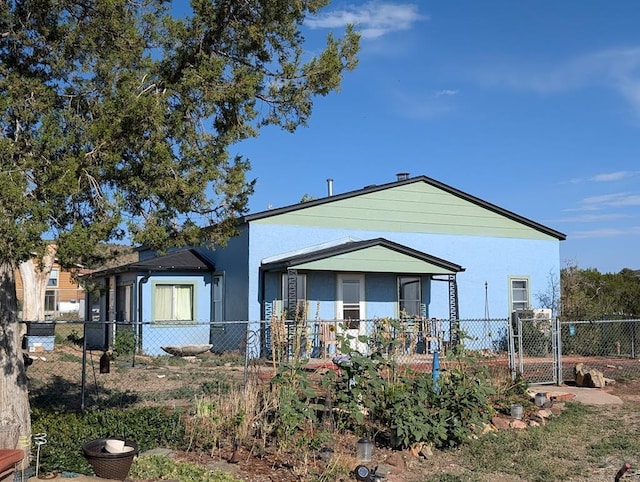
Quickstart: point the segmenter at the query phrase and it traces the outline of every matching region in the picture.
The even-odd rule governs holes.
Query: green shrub
[[[113,357],[115,358],[133,355],[136,347],[136,339],[135,334],[132,328],[127,326],[117,326],[113,348]]]
[[[133,463],[130,470],[129,477],[131,478],[147,480],[166,480],[170,479],[182,482],[233,482],[238,480],[230,474],[219,471],[212,471],[196,463],[190,462],[177,462],[166,456],[156,455],[151,456],[138,457]]]
[[[32,414],[32,433],[47,433],[47,444],[41,447],[40,464],[42,472],[59,471],[69,471],[86,474],[90,474],[92,470],[82,454],[82,444],[98,438],[119,437],[135,442],[142,451],[161,446],[180,448],[184,442],[184,427],[179,412],[167,412],[162,409],[148,407],[140,409],[125,410],[119,409],[95,410],[79,413],[58,413],[35,409]]]
[[[333,398],[341,425],[362,435],[377,436],[378,441],[384,441],[395,448],[408,448],[420,442],[430,443],[439,448],[456,447],[471,436],[475,427],[480,427],[492,414],[489,398],[493,391],[486,373],[474,359],[468,357],[461,344],[451,350],[448,363],[451,368],[443,374],[435,385],[431,373],[418,373],[399,366],[392,355],[397,350],[395,338],[387,337],[382,344],[373,345],[384,348],[367,357],[354,351],[340,366],[340,375],[326,377],[325,386],[334,390]],[[343,345],[343,350],[349,350],[348,338]],[[393,322],[388,322],[391,330],[395,330]]]
[[[280,449],[287,449],[297,436],[307,430],[312,429],[317,420],[314,405],[316,394],[311,385],[310,380],[304,368],[305,361],[297,360],[290,362],[286,362],[281,364],[276,375],[271,381],[277,393],[278,406],[270,414],[271,423],[273,427],[273,435]]]

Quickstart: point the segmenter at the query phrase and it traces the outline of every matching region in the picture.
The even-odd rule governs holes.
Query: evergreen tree
[[[178,17],[167,0],[5,0],[0,6],[0,338],[0,425],[14,427],[18,435],[29,435],[29,414],[25,372],[20,351],[20,335],[16,318],[15,267],[35,254],[41,256],[54,239],[57,259],[64,267],[76,264],[92,265],[101,255],[96,249],[102,242],[123,240],[157,249],[205,242],[222,244],[234,233],[235,219],[245,211],[254,183],[246,178],[249,160],[230,154],[230,147],[259,133],[260,128],[270,125],[293,131],[310,119],[314,98],[338,90],[344,72],[355,68],[359,37],[348,27],[341,38],[328,37],[325,48],[316,56],[307,56],[301,28],[305,17],[325,6],[329,0],[192,0],[190,11]]]

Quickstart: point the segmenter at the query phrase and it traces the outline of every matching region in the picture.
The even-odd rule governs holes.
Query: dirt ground
[[[193,402],[193,388],[206,383],[242,382],[244,375],[243,365],[213,357],[177,361],[168,357],[161,363],[141,357],[134,368],[129,362],[111,362],[109,373],[99,373],[99,353],[90,353],[85,364],[85,403],[99,405],[121,398],[123,391],[129,394],[127,400],[133,404],[155,404],[183,406]],[[232,473],[239,479],[254,482],[297,482],[311,479],[312,475],[324,472],[327,476],[324,480],[355,480],[353,475],[330,471],[335,466],[355,468],[358,462],[355,457],[356,437],[350,434],[334,433],[330,444],[334,454],[328,463],[323,460],[320,453],[305,451],[288,454],[260,454],[251,447],[240,447],[234,455],[232,448],[223,446],[213,453],[173,452],[175,460],[193,461],[210,468]],[[377,467],[385,482],[423,482],[429,480],[477,480],[518,482],[523,479],[499,472],[472,476],[474,469],[468,463],[462,465],[458,451],[423,451],[421,455],[405,451],[401,452],[375,447],[369,468]],[[27,369],[31,384],[32,405],[46,405],[52,408],[74,410],[79,408],[82,383],[82,349],[74,346],[57,347],[54,352],[32,353],[33,364]],[[623,404],[619,406],[600,406],[596,409],[611,416],[625,417],[629,422],[640,427],[640,381],[629,381],[609,386],[603,390],[622,398]],[[593,478],[576,480],[611,480],[615,474],[613,466],[594,468]],[[434,478],[437,474],[443,474],[440,479]],[[268,374],[269,366],[263,369]]]

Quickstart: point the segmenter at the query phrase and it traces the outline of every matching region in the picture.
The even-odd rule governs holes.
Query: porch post
[[[449,296],[449,305],[450,337],[451,344],[454,345],[459,343],[459,317],[458,296],[456,274],[448,274]]]
[[[295,339],[296,334],[295,331],[296,319],[298,315],[297,308],[297,270],[289,268],[287,270],[287,289],[288,293],[287,306],[287,319],[286,323],[287,329],[287,355],[289,360],[298,354],[294,353]]]

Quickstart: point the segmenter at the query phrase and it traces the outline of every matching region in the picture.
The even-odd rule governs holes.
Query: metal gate
[[[549,384],[558,384],[561,378],[560,322],[544,312],[538,313],[532,311],[514,312],[508,327],[509,337],[509,358],[512,380],[520,376],[526,383]]]

